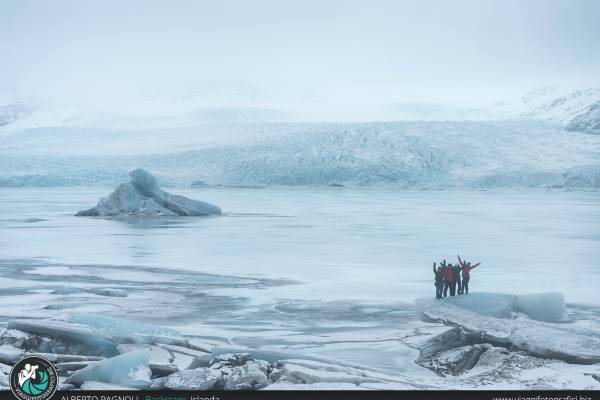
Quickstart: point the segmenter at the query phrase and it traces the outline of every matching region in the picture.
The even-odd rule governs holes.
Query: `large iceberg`
[[[175,195],[160,189],[158,179],[143,169],[135,169],[129,173],[131,181],[127,183],[122,183],[107,197],[100,198],[97,205],[91,209],[79,211],[76,216],[108,216],[123,215],[156,216],[199,216],[221,214],[221,208],[205,202],[189,199],[180,195]]]

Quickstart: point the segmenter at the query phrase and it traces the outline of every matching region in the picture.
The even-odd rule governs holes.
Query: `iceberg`
[[[183,196],[172,194],[161,189],[157,178],[143,169],[135,169],[129,173],[130,182],[121,184],[107,197],[100,198],[97,205],[90,209],[77,212],[76,216],[108,216],[127,215],[150,216],[201,216],[221,214],[221,209],[214,205],[204,202],[187,198]]]

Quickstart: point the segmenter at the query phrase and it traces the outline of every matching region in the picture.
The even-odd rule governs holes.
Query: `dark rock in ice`
[[[452,349],[463,346],[468,343],[469,339],[463,330],[459,328],[452,328],[446,330],[443,332],[434,336],[427,340],[414,346],[416,348],[421,351],[421,358],[427,358],[437,353],[450,349]]]
[[[477,363],[481,355],[492,346],[487,344],[481,344],[477,345],[469,345],[456,348],[449,350],[442,351],[428,357],[418,359],[417,363],[442,375],[457,375],[474,367]]]
[[[148,216],[201,216],[221,214],[221,208],[205,202],[189,199],[183,196],[172,194],[163,190],[159,186],[158,179],[143,169],[137,169],[130,172],[131,182],[121,184],[107,197],[100,198],[97,205],[91,209],[79,211],[75,216],[110,216],[125,215]]]

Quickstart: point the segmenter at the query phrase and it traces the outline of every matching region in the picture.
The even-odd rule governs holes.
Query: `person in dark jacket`
[[[462,291],[467,295],[469,291],[470,271],[480,265],[482,263],[478,263],[472,266],[470,262],[466,262],[461,259],[459,255],[458,256],[459,264],[460,264],[462,272]]]
[[[456,293],[460,296],[463,292],[462,284],[461,279],[461,266],[458,264],[454,266],[452,270],[454,275],[454,279],[456,287]]]
[[[443,275],[442,267],[440,266],[436,268],[436,264],[434,261],[433,266],[433,272],[435,276],[435,277],[436,297],[437,299],[441,299],[444,286]]]
[[[446,262],[444,259],[442,266],[443,270],[444,282],[444,286],[443,297],[447,297],[448,288],[450,292],[450,296],[454,296],[456,288],[455,283],[453,270],[452,269],[453,267],[451,263],[446,264]]]

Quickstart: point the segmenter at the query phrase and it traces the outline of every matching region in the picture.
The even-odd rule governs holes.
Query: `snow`
[[[152,383],[150,379],[151,373],[148,365],[149,361],[149,352],[145,351],[134,351],[96,362],[72,373],[68,379],[69,383],[80,385],[87,381],[96,381],[139,389],[144,389],[149,387]]]
[[[76,216],[113,216],[118,215],[155,216],[199,216],[222,213],[219,207],[203,202],[189,199],[183,196],[171,194],[159,188],[158,179],[143,169],[135,169],[129,173],[132,182],[120,184],[115,191],[106,198],[100,198],[97,206],[91,209],[78,212]]]

